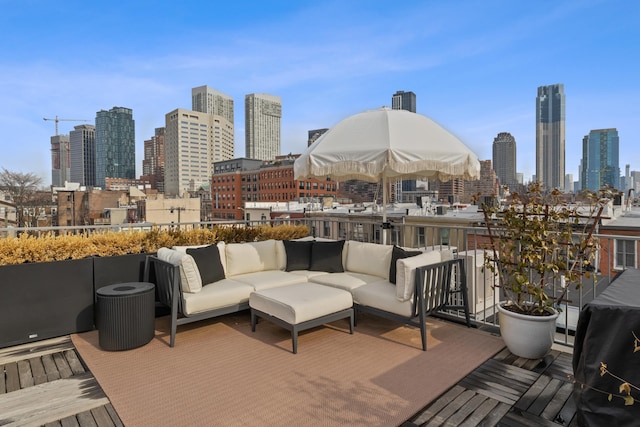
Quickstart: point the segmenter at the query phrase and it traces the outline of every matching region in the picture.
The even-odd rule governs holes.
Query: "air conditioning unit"
[[[457,253],[458,257],[465,260],[466,281],[467,285],[470,314],[477,320],[484,320],[489,317],[497,314],[497,308],[495,307],[499,301],[499,288],[494,288],[494,286],[499,284],[497,273],[493,273],[490,269],[485,268],[485,250],[470,250]]]

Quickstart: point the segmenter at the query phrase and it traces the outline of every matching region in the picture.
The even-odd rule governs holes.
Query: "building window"
[[[614,268],[619,269],[636,268],[636,240],[620,239],[615,239],[615,263]]]
[[[425,228],[423,227],[418,227],[416,228],[417,246],[418,248],[425,247],[426,247],[425,232]]]

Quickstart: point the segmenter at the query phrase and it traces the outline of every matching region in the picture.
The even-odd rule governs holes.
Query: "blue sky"
[[[143,141],[164,125],[164,115],[176,108],[191,108],[191,88],[205,84],[232,96],[235,102],[235,155],[244,156],[244,95],[251,93],[269,93],[283,98],[282,153],[300,153],[306,148],[307,130],[332,126],[353,114],[391,104],[391,96],[398,90],[413,91],[417,96],[417,112],[431,118],[462,139],[482,159],[491,159],[493,138],[500,132],[510,132],[517,140],[518,171],[530,178],[535,172],[535,99],[538,86],[563,82],[566,95],[566,172],[577,176],[583,136],[593,129],[617,127],[620,137],[620,167],[631,163],[631,170],[640,170],[640,2],[627,0],[523,1],[501,0],[471,1],[410,0],[393,2],[368,0],[215,2],[207,0],[106,2],[100,1],[0,0],[0,128],[3,133],[0,166],[14,171],[35,172],[50,184],[50,137],[55,134],[54,123],[42,118],[94,119],[97,111],[118,106],[131,108],[136,122],[136,166],[141,173]],[[77,123],[60,121],[60,133],[68,133]]]

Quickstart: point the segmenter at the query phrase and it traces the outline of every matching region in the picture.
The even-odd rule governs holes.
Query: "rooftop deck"
[[[401,425],[404,426],[490,426],[494,425],[515,426],[564,426],[575,425],[575,406],[571,397],[572,386],[567,376],[571,372],[571,354],[554,349],[542,360],[530,360],[518,358],[505,349],[485,362],[439,397]],[[80,358],[69,336],[0,350],[0,421],[0,425],[7,426],[41,425],[52,426],[119,426],[123,424],[114,408],[96,380]]]

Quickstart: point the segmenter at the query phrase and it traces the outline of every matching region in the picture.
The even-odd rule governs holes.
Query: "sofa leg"
[[[256,328],[257,320],[257,316],[254,310],[252,308],[251,311],[251,328],[252,332],[255,332]]]
[[[355,317],[355,311],[354,314],[353,312],[349,318],[350,334],[352,334],[354,333]]]

